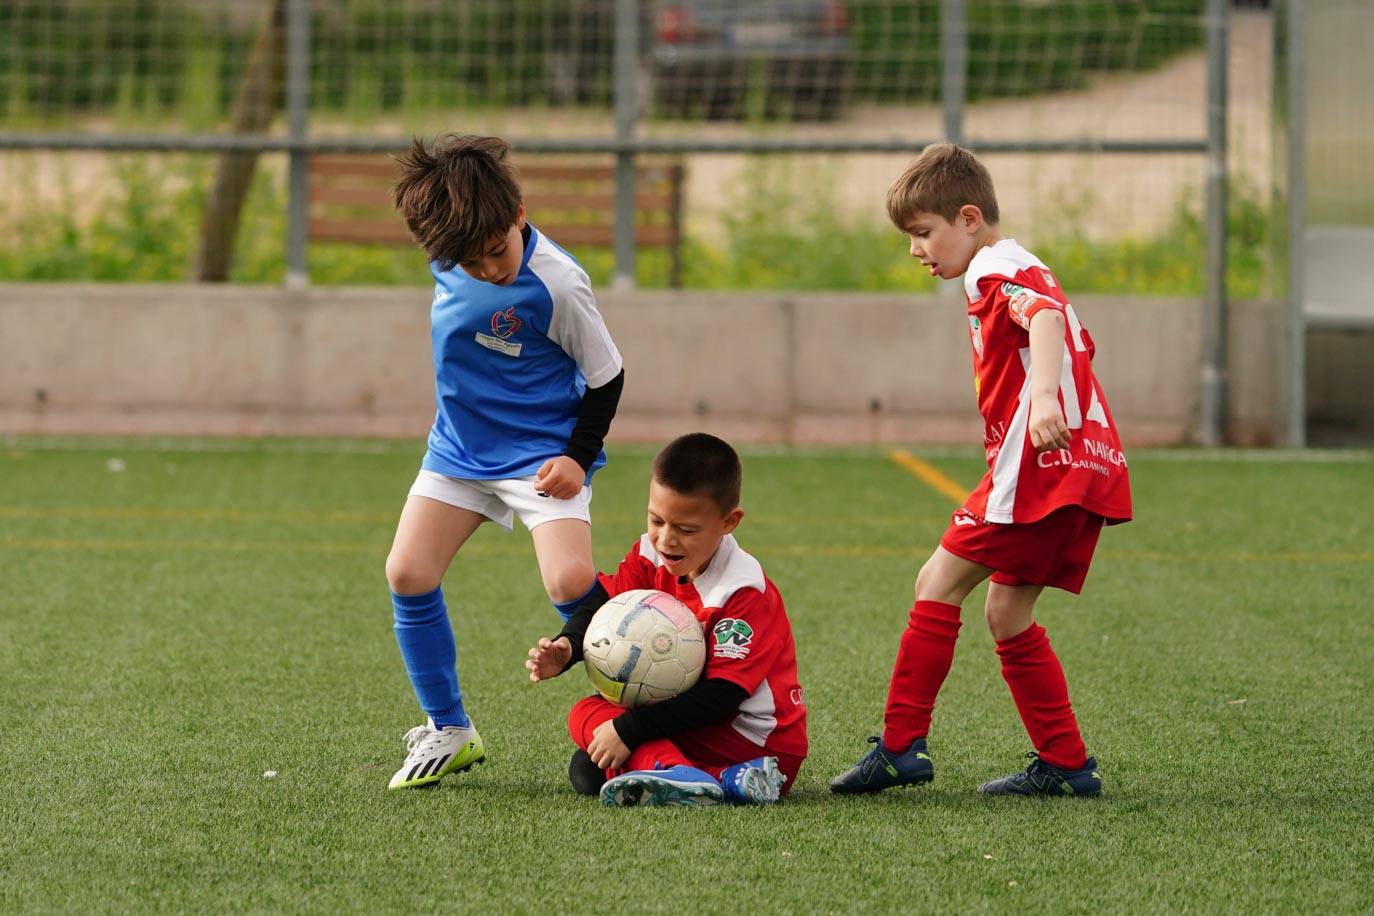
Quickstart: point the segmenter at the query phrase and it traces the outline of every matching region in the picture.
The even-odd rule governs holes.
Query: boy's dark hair
[[[724,515],[739,506],[743,468],[735,450],[723,440],[705,433],[691,433],[679,437],[668,444],[654,458],[651,471],[653,478],[661,484],[681,494],[706,496],[716,503]]]
[[[493,237],[504,234],[515,224],[522,195],[509,157],[510,145],[501,138],[447,134],[437,137],[429,147],[416,137],[409,152],[397,158],[402,176],[393,189],[394,202],[418,244],[441,270],[451,270],[455,265],[478,258]]]
[[[918,212],[933,213],[953,222],[962,206],[972,204],[980,209],[986,222],[994,224],[999,223],[999,210],[991,176],[981,162],[968,150],[951,143],[936,143],[927,146],[912,164],[890,185],[886,205],[889,218],[902,231],[907,231]]]

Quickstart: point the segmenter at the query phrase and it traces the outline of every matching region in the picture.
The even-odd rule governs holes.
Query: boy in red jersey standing
[[[1014,240],[1000,237],[998,205],[989,173],[971,153],[950,143],[929,146],[888,190],[888,216],[910,239],[910,253],[938,278],[964,277],[977,401],[985,422],[984,443],[990,470],[962,506],[916,580],[916,600],[900,643],[884,715],[884,732],[868,755],[830,783],[836,793],[863,793],[930,781],[934,771],[926,743],[934,702],[952,662],[963,600],[982,580],[991,579],[984,612],[1008,686],[1035,750],[1028,769],[981,785],[979,792],[991,795],[1098,795],[1102,786],[1095,759],[1087,755],[1071,705],[1061,665],[1032,610],[1045,586],[1080,593],[1102,525],[1129,521],[1132,511],[1126,460],[1101,387],[1092,370],[1093,343],[1049,268]]]

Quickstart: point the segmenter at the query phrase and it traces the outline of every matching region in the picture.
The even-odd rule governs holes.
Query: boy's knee
[[[555,571],[545,578],[545,587],[550,600],[558,605],[581,598],[591,589],[596,579],[595,569],[589,564],[574,564]]]
[[[606,707],[614,706],[599,695],[589,695],[576,702],[572,707],[568,716],[568,727],[570,735],[577,745],[585,749],[591,738],[591,734],[599,723],[598,718],[605,718]],[[619,714],[617,708],[614,714]]]
[[[931,561],[928,560],[919,570],[914,583],[914,598],[918,601],[923,600],[923,589],[928,590],[929,584],[932,577],[931,566]]]
[[[440,574],[411,558],[393,551],[386,560],[385,569],[388,585],[393,593],[403,595],[416,595],[431,591],[439,586],[441,578]]]
[[[996,641],[1003,641],[1018,635],[1030,626],[1032,615],[1031,609],[1014,604],[994,601],[990,598],[984,609],[984,616],[990,633]]]

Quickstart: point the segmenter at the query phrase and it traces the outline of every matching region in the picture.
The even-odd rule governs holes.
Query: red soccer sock
[[[903,633],[893,673],[885,711],[883,743],[888,751],[898,753],[906,751],[914,740],[927,735],[936,696],[950,669],[961,624],[959,606],[930,601],[916,601],[911,611],[908,626]]]
[[[1071,704],[1062,667],[1049,642],[1044,628],[1033,622],[1027,630],[1011,638],[997,642],[996,651],[1001,659],[1003,676],[1009,686],[1013,699],[1034,747],[1046,763],[1062,769],[1078,769],[1085,765],[1087,756]]]
[[[617,717],[625,710],[599,696],[588,696],[574,704],[569,715],[569,730],[572,738],[578,747],[586,751],[598,726]],[[657,766],[693,765],[674,743],[666,739],[655,739],[646,742],[632,751],[623,768],[607,772],[608,777],[630,770],[653,769]]]

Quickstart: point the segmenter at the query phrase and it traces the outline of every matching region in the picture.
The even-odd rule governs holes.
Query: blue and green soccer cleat
[[[1055,767],[1041,760],[1036,752],[1030,752],[1026,755],[1033,760],[1026,770],[984,783],[978,790],[983,795],[1062,796],[1091,797],[1101,795],[1101,779],[1095,758],[1089,757],[1083,767],[1075,770],[1066,770]]]
[[[600,797],[603,805],[614,807],[645,806],[707,806],[721,803],[724,799],[724,792],[719,782],[702,770],[684,764],[663,769],[630,771],[608,780],[601,788]]]
[[[915,739],[907,750],[900,754],[891,754],[884,746],[880,736],[872,736],[867,740],[875,746],[850,769],[830,781],[831,792],[842,794],[872,793],[894,787],[920,784],[934,780],[933,763],[928,753],[926,738]]]
[[[720,779],[726,801],[736,804],[755,805],[764,805],[778,802],[786,777],[779,768],[776,757],[766,756],[728,767],[722,771]]]

